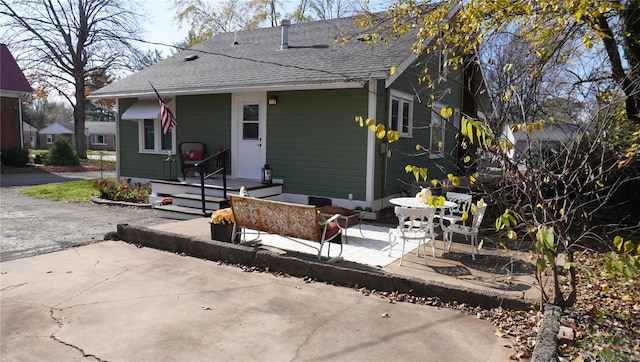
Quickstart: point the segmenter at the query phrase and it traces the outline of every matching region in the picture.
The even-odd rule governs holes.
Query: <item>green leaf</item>
[[[629,240],[628,240],[624,242],[624,253],[629,253],[630,251],[634,249],[635,245]]]
[[[545,270],[546,266],[545,260],[542,258],[538,258],[536,263],[537,265],[538,271],[542,273]]]
[[[622,247],[624,240],[621,236],[615,236],[614,240],[613,241],[614,246],[616,247],[619,252],[622,248]]]

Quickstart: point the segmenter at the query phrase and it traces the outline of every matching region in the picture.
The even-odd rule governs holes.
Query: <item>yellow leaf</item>
[[[376,137],[379,139],[383,139],[385,137],[386,133],[387,132],[383,129],[378,129],[376,132]]]
[[[543,209],[543,205],[539,203],[535,206],[538,207],[536,208]]]
[[[432,186],[435,187],[437,186],[438,182],[438,180],[436,179],[432,179],[431,182]]]
[[[391,150],[388,150],[387,153],[387,157],[390,158],[392,154],[391,155]]]
[[[494,332],[494,336],[495,335],[500,338],[504,338],[505,336],[505,334],[499,330],[497,330]]]
[[[396,66],[392,66],[390,70],[390,75],[396,74],[395,73],[397,69]]]
[[[360,116],[356,116],[355,119],[356,123],[357,123],[361,126],[359,127],[363,127],[364,123],[363,118]]]
[[[595,183],[600,187],[604,187],[604,184],[600,181],[599,180]]]
[[[511,230],[507,233],[507,235],[508,239],[513,240],[515,240],[517,237],[517,235],[515,231]]]
[[[451,179],[451,181],[452,185],[457,187],[458,186],[460,185],[460,181],[459,177],[455,176]]]
[[[503,71],[507,72],[511,70],[512,70],[513,66],[513,64],[512,63],[508,63],[510,64],[507,64],[503,67]]]
[[[366,119],[365,123],[368,127],[375,126],[376,121],[373,119],[369,118],[367,119]]]
[[[440,114],[443,118],[447,119],[448,118],[453,114],[453,110],[450,108],[449,107],[441,109]]]
[[[420,144],[416,144],[416,151],[420,151],[422,147],[421,146]]]
[[[468,214],[467,212],[463,212],[461,216],[461,220],[464,222],[468,219]]]
[[[562,209],[561,207],[560,211],[560,215],[564,215],[565,212],[563,207]]]

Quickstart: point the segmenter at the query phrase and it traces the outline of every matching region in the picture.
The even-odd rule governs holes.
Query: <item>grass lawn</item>
[[[106,155],[110,155],[114,156],[116,155],[116,151],[95,150],[87,150],[87,155],[99,155],[101,154]],[[29,154],[32,155],[40,154],[44,154],[48,153],[49,149],[29,149]]]
[[[80,180],[74,181],[22,187],[19,192],[24,195],[36,198],[57,201],[80,202],[89,202],[92,195],[98,195],[99,193],[93,186],[93,180]]]

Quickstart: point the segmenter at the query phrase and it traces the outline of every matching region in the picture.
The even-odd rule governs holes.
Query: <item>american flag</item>
[[[168,134],[172,128],[176,126],[176,121],[174,116],[171,110],[163,100],[157,90],[150,83],[158,98],[160,106],[160,112],[162,128],[163,134]]]

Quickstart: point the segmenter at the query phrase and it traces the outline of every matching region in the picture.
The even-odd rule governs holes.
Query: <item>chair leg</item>
[[[471,238],[472,251],[471,249],[472,256],[472,260],[476,260],[476,253],[478,252],[477,248],[476,237],[475,235],[472,235]]]
[[[407,239],[403,238],[402,247],[402,251],[400,260],[400,264],[398,265],[402,266],[403,258],[405,251],[406,240]]]

